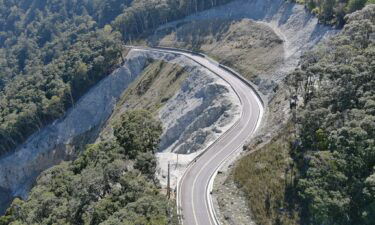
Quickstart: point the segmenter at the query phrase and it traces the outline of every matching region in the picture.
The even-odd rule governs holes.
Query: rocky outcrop
[[[170,184],[171,188],[176,188],[179,177],[181,177],[186,167],[194,158],[232,126],[239,118],[242,110],[240,101],[238,97],[229,85],[211,72],[203,68],[189,66],[192,62],[186,59],[182,62],[190,70],[188,78],[184,81],[181,88],[175,96],[169,100],[163,108],[159,112],[159,116],[164,126],[164,132],[161,140],[160,151],[157,155],[158,161],[158,168],[157,175],[162,185],[166,187],[167,183],[168,165],[169,163],[173,165],[170,173]]]
[[[183,83],[180,89],[173,98],[169,100],[163,108],[159,111],[159,116],[164,125],[164,132],[161,139],[160,148],[160,152],[172,152],[182,154],[189,154],[203,149],[211,141],[215,140],[229,125],[233,124],[240,114],[241,110],[240,101],[230,86],[220,78],[206,69],[198,67],[190,60],[183,57],[179,63],[185,67],[189,72],[189,76]]]
[[[165,129],[162,139],[160,150],[165,153],[189,153],[204,149],[209,143],[213,141],[235,121],[240,109],[238,100],[229,86],[209,71],[204,69],[185,57],[169,54],[153,52],[131,51],[127,57],[125,64],[94,87],[61,119],[46,127],[32,136],[12,154],[0,159],[0,177],[1,205],[9,196],[17,196],[26,197],[29,190],[40,172],[58,163],[75,155],[76,151],[73,145],[76,140],[84,137],[88,140],[100,132],[100,129],[110,116],[119,98],[127,88],[141,73],[151,58],[182,65],[191,74],[183,84],[181,88],[175,96],[167,101],[159,113]],[[318,24],[316,19],[305,11],[302,6],[288,3],[283,0],[239,0],[232,3],[196,14],[174,24],[175,25],[185,21],[211,19],[236,19],[247,18],[264,22],[275,30],[284,41],[285,62],[281,68],[267,80],[261,79],[256,83],[266,92],[273,87],[272,83],[282,79],[285,74],[297,65],[301,52],[311,47],[333,30]],[[170,159],[171,155],[159,155],[160,162],[165,163],[166,159]],[[169,23],[165,27],[174,25]]]
[[[234,121],[239,111],[239,101],[231,88],[217,76],[186,57],[174,54],[146,51],[131,50],[128,55],[125,64],[114,72],[85,94],[63,118],[46,127],[28,139],[26,143],[20,146],[15,153],[4,158],[0,159],[0,189],[3,193],[0,197],[2,204],[9,203],[11,196],[19,196],[25,199],[29,191],[38,175],[44,170],[76,155],[77,151],[74,146],[78,141],[83,145],[95,140],[103,126],[111,115],[119,99],[129,86],[142,72],[145,67],[153,60],[160,60],[181,66],[190,74],[175,95],[164,104],[160,111],[160,117],[163,123],[165,130],[160,151],[168,150],[183,153],[187,153],[201,149],[216,138]]]
[[[182,20],[177,21],[161,26],[156,33],[154,39],[158,39],[163,38],[157,35],[165,35],[165,31],[177,31],[183,26],[187,24],[193,24],[193,29],[200,26],[195,24],[204,23],[209,20],[214,21],[239,21],[245,19],[250,19],[268,26],[284,41],[284,62],[275,71],[270,74],[259,75],[257,79],[253,80],[264,94],[269,94],[285,76],[289,72],[295,68],[298,64],[301,53],[316,45],[321,40],[337,32],[333,28],[318,23],[318,19],[313,15],[306,11],[303,5],[294,4],[284,0],[237,0],[222,6],[216,7],[187,17]],[[219,39],[222,37],[212,37]]]
[[[0,159],[0,188],[8,190],[12,196],[26,197],[37,176],[44,170],[64,160],[68,159],[75,154],[75,150],[72,145],[77,138],[82,138],[87,132],[96,133],[101,126],[111,114],[117,100],[128,86],[141,72],[147,63],[147,58],[143,57],[139,57],[129,54],[126,63],[85,94],[63,118],[54,122],[29,138],[23,145],[19,146],[15,153]]]

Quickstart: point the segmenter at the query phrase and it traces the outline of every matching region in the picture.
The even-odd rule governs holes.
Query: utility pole
[[[179,154],[177,152],[176,156],[177,154],[177,159],[175,169],[177,169],[179,158]]]
[[[170,199],[170,162],[168,162],[168,168],[167,183],[167,198]]]

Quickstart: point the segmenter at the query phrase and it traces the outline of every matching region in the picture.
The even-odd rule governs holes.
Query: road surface
[[[172,52],[184,55],[210,70],[230,84],[230,85],[237,94],[242,104],[242,113],[240,118],[230,130],[225,133],[214,143],[194,162],[188,167],[179,182],[177,193],[177,204],[180,209],[179,212],[182,217],[181,222],[185,225],[215,225],[219,224],[216,217],[212,204],[211,193],[213,180],[220,166],[232,155],[237,151],[240,151],[245,143],[252,136],[259,125],[263,112],[263,108],[261,100],[251,87],[251,86],[231,73],[219,66],[217,62],[201,55],[190,53],[183,51],[164,49],[147,49],[135,47],[134,48],[150,51]]]

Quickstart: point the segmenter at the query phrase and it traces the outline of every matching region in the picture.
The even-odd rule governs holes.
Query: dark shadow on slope
[[[12,199],[12,195],[11,191],[2,187],[0,187],[0,215],[3,215],[10,204],[13,198]]]

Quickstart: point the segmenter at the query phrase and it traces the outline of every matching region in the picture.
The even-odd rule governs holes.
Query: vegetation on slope
[[[114,111],[109,119],[107,124],[102,130],[99,136],[99,140],[105,140],[113,136],[112,128],[118,119],[125,110],[134,109],[144,109],[153,113],[153,116],[158,116],[159,109],[171,98],[172,98],[179,89],[183,81],[187,78],[188,74],[184,67],[182,67],[177,64],[167,63],[163,61],[156,60],[149,63],[143,71],[139,78],[132,83],[121,97]]]
[[[375,212],[374,172],[375,162],[375,42],[374,38],[375,30],[375,5],[371,5],[360,12],[355,13],[347,17],[348,22],[341,34],[334,38],[326,44],[307,54],[303,59],[301,68],[293,73],[289,81],[296,89],[296,93],[302,95],[304,104],[298,112],[298,139],[300,146],[294,150],[293,155],[300,172],[300,177],[296,186],[298,190],[304,215],[308,216],[308,222],[315,224],[375,224]]]
[[[173,203],[169,202],[164,195],[160,194],[157,181],[154,176],[156,168],[156,160],[153,153],[157,147],[162,130],[161,123],[153,119],[151,113],[141,110],[129,111],[122,115],[115,128],[116,140],[103,142],[88,146],[85,152],[76,160],[72,162],[65,162],[46,171],[39,178],[27,201],[16,199],[8,210],[5,216],[0,218],[0,224],[105,224],[109,225],[119,224],[140,225],[177,224]]]
[[[320,21],[333,25],[343,26],[345,23],[345,15],[346,15],[361,9],[367,4],[374,4],[375,2],[374,0],[291,0],[294,2],[300,3],[305,5],[311,12],[317,15]]]
[[[144,69],[142,74],[139,79],[135,81],[122,97],[118,105],[122,108],[125,104],[127,108],[136,109],[145,109],[153,112],[157,112],[163,104],[173,97],[176,92],[180,89],[182,81],[184,81],[188,75],[188,72],[182,67],[177,64],[167,63],[159,60],[153,62]]]
[[[219,4],[225,3],[230,0],[208,1],[176,0],[129,0],[125,1],[113,0],[100,1],[96,0],[79,1],[65,0],[61,1],[47,0],[0,0],[0,7],[1,16],[0,21],[0,86],[0,156],[11,151],[33,133],[50,122],[62,116],[69,107],[91,87],[108,74],[121,62],[123,42],[154,28],[158,25]]]
[[[295,117],[292,124],[297,129],[291,133],[296,133],[296,138],[287,130],[260,150],[262,151],[246,157],[240,162],[235,170],[235,180],[250,199],[251,207],[256,220],[263,224],[291,224],[285,217],[294,219],[294,210],[299,211],[300,223],[305,224],[375,224],[375,121],[375,63],[375,5],[369,5],[362,10],[346,17],[347,23],[340,34],[306,54],[302,59],[301,67],[288,77],[287,82],[294,94],[300,97],[299,108],[294,111]],[[283,176],[283,169],[287,170]],[[254,180],[260,181],[258,185]],[[245,179],[250,176],[251,180]]]
[[[223,20],[206,19],[182,24],[175,29],[166,29],[162,31],[159,30],[157,34],[149,37],[148,40],[151,44],[172,47],[201,51],[217,59],[219,62],[236,69],[244,76],[250,80],[255,81],[259,75],[266,76],[274,71],[283,63],[283,41],[275,34],[271,28],[263,24],[248,19],[236,20],[221,19]]]
[[[23,0],[19,1],[0,1],[1,18],[0,23],[1,30],[0,35],[0,62],[1,66],[0,77],[0,155],[12,149],[27,138],[31,134],[41,128],[47,123],[59,117],[87,90],[106,75],[111,72],[119,61],[122,43],[120,34],[114,31],[108,26],[103,29],[98,29],[97,22],[88,13],[96,11],[102,15],[101,4],[94,5],[92,1],[58,1]]]
[[[293,189],[294,176],[296,171],[291,165],[293,165],[293,160],[290,156],[290,148],[292,125],[281,130],[280,134],[274,138],[271,142],[260,148],[255,152],[240,159],[233,172],[233,179],[237,182],[238,186],[245,194],[248,205],[252,213],[252,218],[259,224],[286,224],[290,225],[295,224],[299,224],[298,205],[295,204]]]

